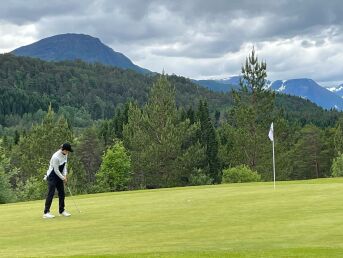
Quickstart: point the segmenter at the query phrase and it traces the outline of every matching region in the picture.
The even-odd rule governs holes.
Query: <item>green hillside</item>
[[[49,62],[27,57],[17,57],[11,54],[2,54],[0,58],[0,125],[4,127],[16,126],[21,123],[26,113],[27,125],[40,120],[36,117],[42,118],[39,110],[47,111],[50,102],[55,111],[61,111],[70,121],[72,125],[87,127],[93,120],[106,119],[113,117],[116,108],[130,100],[134,100],[142,106],[147,101],[150,88],[159,75],[147,76],[128,70],[97,64],[88,64],[81,61]],[[232,107],[232,97],[230,93],[220,93],[211,91],[194,83],[189,79],[180,76],[172,75],[167,77],[176,90],[176,101],[178,106],[186,108],[197,106],[200,99],[207,100],[211,112],[217,110],[224,111]],[[338,116],[337,111],[325,111],[309,101],[296,97],[278,94],[276,100],[276,107],[282,110],[289,121],[299,121],[303,124],[312,123],[322,127],[333,126]],[[74,120],[84,120],[78,123]],[[74,116],[79,119],[71,118]]]
[[[104,256],[127,257],[343,257],[343,210],[342,199],[343,193],[342,178],[277,183],[275,192],[271,183],[237,184],[123,192],[77,196],[75,199],[82,212],[77,213],[69,196],[67,199],[67,207],[73,214],[71,218],[57,217],[51,220],[42,220],[43,201],[8,204],[0,206],[0,256],[10,257],[39,256]],[[52,211],[56,212],[58,200],[54,199]]]
[[[114,115],[115,109],[118,105],[123,104],[129,100],[133,100],[140,104],[145,103],[151,86],[159,76],[146,76],[130,70],[125,70],[96,63],[90,64],[80,61],[48,62],[37,59],[25,57],[19,57],[9,54],[0,55],[0,124],[5,116],[22,115],[26,113],[36,113],[39,109],[47,110],[50,102],[55,110],[65,107],[70,107],[82,110],[88,114],[94,119],[110,118]],[[178,105],[186,107],[198,104],[199,99],[208,99],[213,109],[220,108],[231,103],[231,96],[216,93],[192,83],[189,79],[173,75],[168,77],[176,90]]]

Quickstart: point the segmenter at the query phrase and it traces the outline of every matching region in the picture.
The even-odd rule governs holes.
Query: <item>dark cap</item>
[[[70,144],[68,143],[64,143],[61,147],[62,150],[66,150],[70,152],[73,152],[73,149],[72,149]]]

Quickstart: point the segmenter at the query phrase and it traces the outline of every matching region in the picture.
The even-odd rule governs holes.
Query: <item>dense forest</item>
[[[297,97],[276,94],[265,89],[267,70],[265,63],[259,62],[253,51],[242,68],[242,79],[239,91],[227,93],[215,93],[196,85],[188,79],[174,75],[143,75],[132,71],[78,61],[72,62],[49,62],[6,54],[0,57],[0,203],[45,198],[46,184],[42,179],[47,170],[50,157],[63,142],[70,142],[76,150],[69,158],[69,184],[76,193],[85,193],[221,183],[272,180],[271,142],[268,138],[269,125],[274,121],[276,156],[276,170],[277,180],[289,180],[336,176],[343,174],[343,113],[333,110],[324,110],[310,102]]]
[[[0,88],[1,92],[0,107],[0,120],[1,124],[9,125],[6,116],[21,115],[28,113],[34,113],[41,109],[46,111],[50,103],[57,112],[60,108],[71,109],[89,116],[92,120],[107,119],[113,116],[115,109],[119,104],[123,104],[129,100],[134,100],[140,105],[146,102],[148,98],[149,89],[157,76],[145,76],[130,70],[125,70],[99,64],[90,64],[79,61],[55,63],[24,57],[16,57],[10,54],[0,55]],[[201,97],[211,100],[211,106],[218,108],[230,103],[230,97],[223,94],[217,94],[196,85],[186,78],[175,76],[168,77],[177,91],[177,104],[183,106],[195,105]]]

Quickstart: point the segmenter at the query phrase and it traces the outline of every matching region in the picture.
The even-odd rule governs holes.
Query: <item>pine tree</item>
[[[300,132],[297,143],[293,146],[293,156],[292,154],[293,165],[291,177],[293,179],[307,179],[324,177],[330,175],[330,168],[331,164],[326,161],[332,160],[332,157],[328,156],[329,153],[325,147],[323,137],[322,135],[323,133],[319,128],[313,125],[306,125]]]
[[[215,112],[215,125],[214,123],[216,129],[217,128],[220,126],[220,122],[221,112],[217,110]]]
[[[188,119],[182,121],[177,110],[175,100],[175,90],[170,84],[165,75],[162,75],[153,86],[150,93],[148,103],[141,109],[135,105],[131,104],[128,113],[128,122],[124,127],[124,142],[131,154],[133,166],[135,187],[167,187],[187,184],[190,174],[192,170],[203,156],[202,151],[199,144],[188,146],[189,140],[196,132],[198,125],[194,124],[192,125]]]
[[[343,118],[341,118],[337,121],[335,129],[334,141],[336,156],[338,156],[343,153]]]
[[[102,122],[100,126],[99,133],[104,142],[105,146],[109,146],[113,144],[115,139],[122,139],[123,137],[123,127],[128,121],[128,116],[129,102],[127,102],[123,108],[119,107],[117,108],[114,116],[110,120],[106,120]]]
[[[27,135],[22,138],[18,145],[15,145],[12,153],[13,157],[12,161],[16,167],[20,168],[19,180],[24,182],[32,176],[39,177],[40,179],[44,176],[41,173],[47,170],[50,158],[53,153],[58,150],[61,145],[65,142],[72,142],[73,138],[73,134],[66,120],[62,117],[57,118],[50,105],[48,112],[44,118],[42,124],[33,127],[31,131]]]
[[[97,133],[95,128],[92,127],[85,129],[79,140],[79,144],[75,147],[75,156],[79,159],[83,166],[85,171],[85,179],[86,183],[89,187],[86,188],[90,189],[95,182],[96,178],[96,174],[100,167],[101,163],[101,158],[105,148],[98,137]]]
[[[15,129],[14,143],[16,146],[18,144],[20,139],[20,135],[18,131],[16,130]]]
[[[275,94],[265,89],[267,75],[265,62],[259,62],[254,49],[251,54],[246,58],[246,62],[242,69],[242,73],[240,81],[240,90],[237,92],[233,91],[234,105],[230,113],[228,121],[234,130],[232,132],[234,153],[236,153],[237,160],[234,161],[234,165],[245,164],[249,165],[251,169],[256,170],[260,172],[265,169],[263,165],[259,166],[260,159],[266,155],[270,156],[270,144],[266,136],[269,130],[270,125],[273,119],[274,104]]]
[[[190,121],[191,124],[194,124],[195,122],[195,113],[191,106],[190,106],[188,110],[187,111],[187,117]]]
[[[218,143],[215,129],[210,118],[209,113],[208,105],[206,101],[199,101],[198,113],[197,112],[200,125],[199,138],[200,142],[205,149],[207,158],[205,164],[208,176],[211,178],[213,183],[219,183],[221,178],[220,173],[220,165],[218,157]]]
[[[10,165],[10,161],[8,157],[6,157],[5,153],[5,149],[3,148],[3,144],[1,140],[0,141],[0,204],[7,203],[15,200],[15,195],[11,187],[10,180],[10,176],[7,170],[9,170],[8,169]]]

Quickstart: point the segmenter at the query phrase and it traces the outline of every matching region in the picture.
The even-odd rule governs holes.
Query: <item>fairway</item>
[[[343,178],[278,183],[275,192],[271,183],[234,184],[122,192],[76,196],[74,198],[82,212],[77,212],[69,196],[66,200],[67,210],[73,214],[70,218],[59,217],[49,220],[42,219],[43,200],[39,201],[0,205],[0,256],[11,257],[63,256],[154,257],[343,257]],[[54,198],[51,212],[57,216],[58,199]]]

